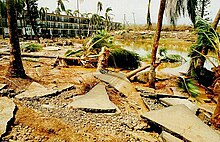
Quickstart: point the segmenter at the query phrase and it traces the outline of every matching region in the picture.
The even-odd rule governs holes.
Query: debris
[[[119,73],[107,73],[105,74],[98,73],[94,74],[95,77],[109,84],[117,90],[126,96],[132,95],[131,94],[133,90],[133,87],[131,83],[130,83],[128,79],[127,79]]]
[[[0,92],[3,88],[4,90],[7,86],[7,84],[0,84]]]
[[[164,94],[159,93],[155,94],[157,93],[149,92],[145,92],[141,94],[142,97],[151,98],[157,99],[162,98],[176,98],[187,99],[188,97],[181,95],[176,95],[168,94],[162,93]]]
[[[8,126],[7,126],[9,121],[12,119],[14,114],[13,115],[16,106],[15,106],[14,102],[6,97],[1,97],[0,100],[0,139],[1,137],[4,133],[5,133]]]
[[[100,112],[111,113],[116,112],[117,108],[118,110],[117,106],[110,101],[107,93],[105,87],[106,86],[102,84],[98,84],[91,90],[86,94],[82,96],[78,96],[73,98],[75,100],[66,107],[78,108],[89,112]]]
[[[185,99],[173,98],[162,98],[158,100],[160,100],[160,101],[170,106],[178,105],[183,104],[189,108],[195,115],[196,113],[199,108],[193,103]]]
[[[128,79],[129,78],[130,78],[140,72],[150,67],[150,65],[146,65],[148,66],[144,66],[134,70],[130,72],[126,75]]]
[[[16,96],[15,97],[19,99],[26,98],[42,97],[53,95],[57,93],[57,91],[52,89],[48,89],[43,86],[40,84],[36,82],[32,82],[30,86],[26,89],[26,91],[20,94],[19,94]]]
[[[184,105],[175,105],[177,106],[172,106],[164,109],[152,111],[148,112],[141,116],[143,117],[143,118],[148,120],[148,122],[155,124],[163,130],[167,131],[173,134],[177,137],[185,141],[201,142],[205,142],[209,141],[214,142],[219,142],[220,140],[220,135],[208,126],[202,122],[199,118],[194,115],[193,112]]]

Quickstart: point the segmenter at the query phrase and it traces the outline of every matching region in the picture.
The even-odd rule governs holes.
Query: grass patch
[[[39,44],[32,43],[29,43],[21,45],[21,51],[24,52],[37,52],[43,49],[43,46]]]

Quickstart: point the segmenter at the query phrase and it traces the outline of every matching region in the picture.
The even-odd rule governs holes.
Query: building
[[[98,25],[94,25],[90,22],[89,18],[80,17],[64,15],[60,15],[52,13],[47,13],[44,18],[39,18],[35,21],[37,21],[37,26],[38,34],[42,37],[46,37],[48,38],[53,36],[54,37],[75,37],[80,35],[85,36],[89,35],[97,30],[100,30],[105,29],[105,21],[103,21]],[[27,23],[22,16],[18,16],[18,25],[19,35],[22,36],[29,36],[33,35],[33,31],[30,25],[26,24]],[[122,27],[121,23],[115,22],[111,22],[109,23],[108,24],[109,30],[118,30]],[[8,28],[4,26],[4,33],[7,37],[8,33]],[[6,25],[8,24],[3,24]]]

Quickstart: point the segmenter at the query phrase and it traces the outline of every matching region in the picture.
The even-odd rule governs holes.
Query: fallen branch
[[[150,65],[146,65],[148,66],[144,66],[134,70],[126,74],[126,77],[129,79],[136,74],[141,71],[146,69],[150,67]]]

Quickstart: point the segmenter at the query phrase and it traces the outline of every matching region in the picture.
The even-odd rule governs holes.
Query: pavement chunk
[[[129,80],[119,73],[109,73],[105,74],[97,73],[93,75],[100,80],[101,80],[109,84],[117,90],[126,96],[132,95],[131,94],[134,89],[132,85],[129,81]]]
[[[162,98],[158,100],[160,100],[160,101],[170,106],[178,105],[183,104],[189,108],[195,115],[198,109],[199,109],[196,105],[189,101],[185,99],[173,98]]]
[[[0,137],[6,132],[7,126],[9,121],[13,118],[14,114],[13,115],[16,106],[15,106],[14,102],[6,97],[0,97]]]
[[[184,141],[177,138],[169,133],[165,131],[162,131],[161,135],[160,135],[165,142],[182,142]]]
[[[162,128],[164,130],[169,132],[173,134],[179,138],[182,138],[183,140],[195,142],[219,142],[220,140],[220,135],[217,133],[212,129],[201,121],[189,108],[184,105],[177,105],[175,106],[167,107],[167,108],[159,110],[152,111],[145,113],[145,114],[141,116],[146,119],[150,122],[155,124]]]
[[[48,89],[40,84],[36,82],[32,82],[30,86],[26,89],[26,91],[20,94],[19,94],[16,96],[15,97],[19,99],[26,98],[42,97],[43,97],[55,94],[57,93],[57,90],[49,89]]]
[[[118,109],[116,105],[110,101],[107,93],[105,87],[106,86],[102,84],[98,84],[91,90],[86,94],[82,96],[79,96],[74,98],[75,100],[66,107],[76,108],[91,112],[114,112]]]

